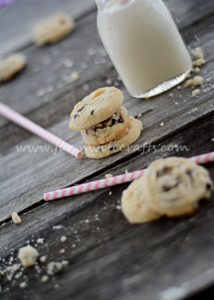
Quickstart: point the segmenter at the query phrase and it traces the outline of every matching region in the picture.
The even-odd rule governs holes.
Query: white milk
[[[168,10],[161,0],[114,0],[110,1],[105,1],[105,5],[99,8],[97,21],[98,25],[98,30],[102,41],[113,63],[130,94],[135,97],[151,97],[169,89],[183,81],[191,69],[192,64],[190,56],[171,16]]]

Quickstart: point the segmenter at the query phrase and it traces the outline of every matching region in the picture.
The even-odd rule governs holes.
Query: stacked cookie
[[[81,132],[84,144],[85,144],[85,151],[88,158],[100,159],[111,155],[124,149],[136,141],[140,135],[143,127],[141,121],[138,120],[128,115],[126,108],[122,106],[124,97],[122,92],[118,89],[114,87],[104,87],[95,91],[76,104],[71,114],[70,128]]]
[[[189,160],[188,159],[172,157],[172,158],[157,160],[150,165],[146,171],[144,176],[134,182],[123,192],[122,201],[122,210],[125,216],[130,223],[143,223],[157,219],[164,215],[170,217],[177,217],[185,215],[191,215],[197,210],[200,200],[209,198],[211,194],[212,186],[211,180],[208,173],[204,168]]]

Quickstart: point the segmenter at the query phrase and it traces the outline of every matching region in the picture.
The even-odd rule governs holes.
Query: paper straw
[[[20,114],[8,107],[2,103],[0,103],[0,114],[8,119],[24,128],[45,140],[49,142],[57,147],[74,156],[79,159],[83,157],[83,153],[79,150],[77,149],[73,146],[62,140],[53,134],[39,126]]]
[[[133,181],[139,178],[144,175],[145,169],[137,171],[136,171],[116,176],[94,181],[63,189],[45,193],[43,197],[45,201],[51,201],[75,195],[89,192],[106,188],[125,183]],[[207,163],[212,162],[214,161],[214,152],[210,152],[212,153],[208,153],[200,155],[190,158],[190,159],[194,161],[198,164],[203,164]]]

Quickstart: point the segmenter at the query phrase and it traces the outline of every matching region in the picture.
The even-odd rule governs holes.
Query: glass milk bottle
[[[131,95],[137,98],[148,98],[159,94],[179,84],[186,78],[190,71],[192,66],[190,55],[166,6],[161,0],[96,0],[98,7],[98,13],[97,22],[99,35],[111,59],[126,87]]]

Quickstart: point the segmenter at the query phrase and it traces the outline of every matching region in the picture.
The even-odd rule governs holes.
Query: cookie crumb
[[[64,260],[61,262],[63,266],[68,266],[69,262],[66,260]]]
[[[111,174],[107,174],[106,173],[105,178],[110,178],[114,176]]]
[[[107,86],[108,85],[112,85],[112,81],[109,77],[106,81]]]
[[[196,68],[192,70],[196,73],[200,73],[200,68],[196,67]]]
[[[195,61],[194,61],[193,65],[197,67],[199,67],[205,64],[206,62],[204,58],[200,58],[198,59]]]
[[[26,288],[27,287],[27,283],[26,282],[22,282],[19,284],[20,288]]]
[[[194,49],[193,48],[192,53],[195,59],[199,59],[204,58],[204,55],[202,50],[200,50],[202,49],[198,47]]]
[[[184,86],[185,88],[189,87],[193,85],[193,80],[192,79],[188,79],[185,83]]]
[[[60,239],[60,240],[63,244],[67,239],[67,237],[66,236],[62,236]]]
[[[80,77],[79,72],[75,71],[76,72],[72,72],[70,76],[71,82],[74,82],[80,79]]]
[[[66,68],[72,68],[74,66],[74,62],[70,60],[67,58],[63,60],[62,63]]]
[[[18,254],[18,258],[20,259],[21,263],[24,267],[31,267],[31,266],[35,265],[37,259],[39,255],[38,251],[33,247],[29,245],[28,246],[20,248]]]
[[[41,281],[45,283],[46,282],[50,279],[49,278],[47,275],[43,275],[41,278]]]
[[[39,91],[38,89],[37,95],[40,99],[42,97],[46,94],[46,90],[44,89],[40,89]]]
[[[193,97],[197,97],[200,93],[200,89],[196,89],[192,91],[192,95]]]
[[[43,263],[45,263],[47,259],[47,257],[46,256],[42,256],[41,258],[40,256],[40,261]]]
[[[19,213],[13,212],[12,212],[11,216],[13,223],[18,225],[19,224],[21,223],[21,219],[19,215],[17,214]]]
[[[63,226],[61,225],[57,225],[53,226],[53,229],[55,230],[59,230],[63,228]]]
[[[62,254],[66,253],[65,252],[65,249],[61,249],[59,252]]]
[[[47,274],[50,275],[54,275],[62,271],[64,266],[67,266],[68,265],[68,261],[63,261],[61,262],[50,262],[47,267]]]
[[[203,78],[200,76],[195,76],[193,79],[192,84],[193,82],[193,86],[201,86],[203,83]]]
[[[193,112],[197,112],[198,110],[198,108],[196,107],[191,110]]]
[[[163,122],[161,122],[160,125],[162,127],[166,124]]]
[[[84,84],[83,87],[84,91],[88,91],[89,89],[89,85],[88,84]]]
[[[44,244],[44,238],[38,238],[37,241],[38,244]]]
[[[141,118],[143,114],[141,113],[140,112],[137,116],[138,120],[139,119]]]

